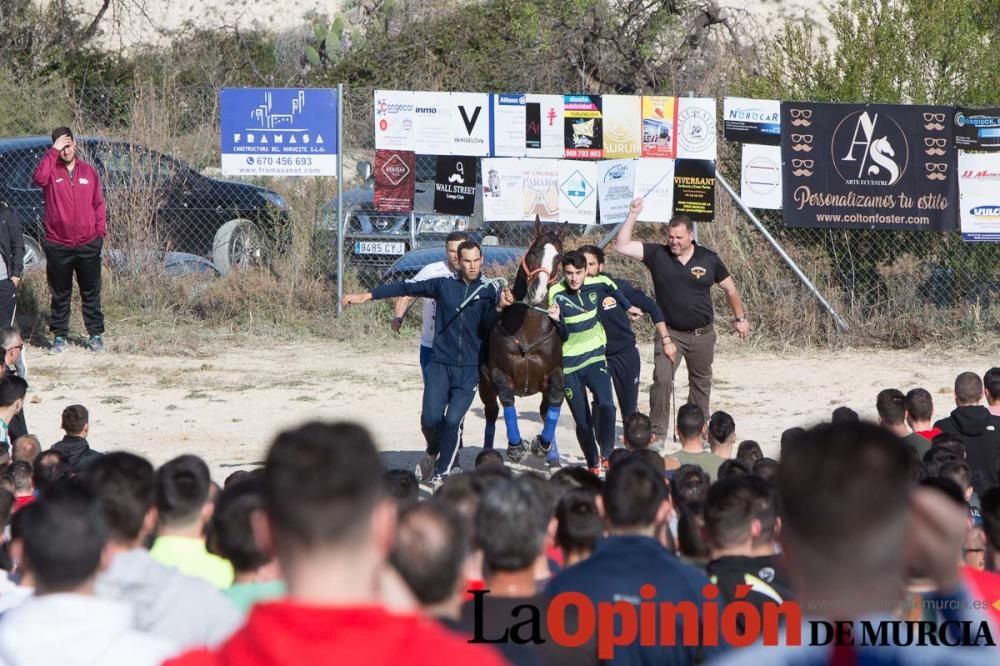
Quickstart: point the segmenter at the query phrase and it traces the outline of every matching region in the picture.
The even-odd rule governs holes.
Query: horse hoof
[[[540,435],[538,435],[531,441],[531,453],[537,457],[542,457],[547,455],[551,448],[551,443],[547,444],[543,441]]]
[[[519,463],[524,460],[527,454],[527,450],[523,440],[521,444],[515,445],[508,445],[507,451],[507,455],[510,460],[515,463]]]

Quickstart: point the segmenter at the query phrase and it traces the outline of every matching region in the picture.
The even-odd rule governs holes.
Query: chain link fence
[[[412,214],[376,213],[369,167],[374,163],[372,89],[347,87],[344,108],[344,238],[337,238],[336,185],[334,178],[261,178],[237,180],[219,175],[218,91],[199,86],[84,90],[0,85],[5,112],[0,121],[0,215],[19,221],[24,232],[27,263],[38,267],[42,260],[42,192],[31,182],[34,169],[50,142],[47,135],[55,125],[73,126],[83,158],[94,163],[103,177],[108,208],[109,260],[135,276],[146,277],[155,271],[228,273],[243,266],[259,266],[283,277],[289,274],[336,279],[337,242],[343,243],[345,291],[380,283],[399,259],[413,249],[441,247],[448,232],[462,229],[503,247],[526,248],[535,234],[532,222],[483,223],[481,200],[470,219],[433,213],[434,157],[417,156],[415,209]],[[965,243],[957,233],[793,229],[785,226],[778,211],[757,211],[761,221],[850,325],[850,335],[870,343],[897,346],[997,332],[1000,320],[1000,244]],[[826,344],[839,337],[830,318],[724,192],[718,188],[716,221],[699,226],[699,240],[720,253],[737,279],[758,333],[779,341]],[[740,147],[720,141],[720,169],[736,184]],[[650,287],[643,266],[611,256],[608,267]],[[600,240],[606,230],[596,227],[574,227],[567,246]],[[639,236],[653,241],[666,237],[662,225],[640,225]]]

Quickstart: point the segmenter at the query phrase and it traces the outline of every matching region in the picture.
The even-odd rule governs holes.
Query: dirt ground
[[[390,467],[413,467],[424,447],[418,424],[421,395],[421,380],[415,339],[402,341],[372,353],[347,350],[341,345],[319,341],[268,345],[265,349],[249,346],[228,346],[213,354],[190,358],[109,353],[98,357],[75,346],[59,357],[46,356],[44,348],[26,347],[30,389],[26,412],[29,428],[47,445],[60,439],[60,411],[69,404],[82,403],[91,411],[91,444],[97,450],[128,449],[149,457],[156,465],[182,453],[195,453],[207,459],[216,480],[260,462],[272,437],[282,429],[312,418],[359,420],[373,430]],[[768,455],[776,456],[780,431],[793,425],[806,425],[827,417],[835,406],[845,404],[873,419],[875,394],[883,388],[925,386],[936,398],[936,417],[945,416],[953,406],[951,387],[955,375],[964,370],[982,371],[1000,362],[997,358],[969,352],[944,355],[921,352],[860,351],[761,353],[727,339],[717,354],[712,409],[725,409],[735,417],[739,439],[757,439]],[[464,467],[470,468],[482,442],[483,410],[477,400],[465,421],[467,449],[459,457]],[[565,459],[582,461],[568,410],[564,409],[556,438]],[[541,429],[535,397],[519,402],[522,434],[529,439]],[[644,363],[639,407],[646,406],[653,363]],[[686,374],[683,366],[677,376],[680,396],[686,396]],[[643,347],[643,360],[651,359],[651,347]],[[503,442],[503,425],[498,424],[497,443]]]

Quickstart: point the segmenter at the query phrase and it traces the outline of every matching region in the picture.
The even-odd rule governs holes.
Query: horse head
[[[560,225],[554,228],[543,226],[536,214],[535,237],[523,258],[515,281],[514,294],[515,299],[522,300],[531,305],[544,307],[546,305],[548,288],[558,280],[562,250],[562,238],[566,225]]]

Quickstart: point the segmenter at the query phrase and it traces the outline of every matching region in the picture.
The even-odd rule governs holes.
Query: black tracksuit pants
[[[51,319],[50,330],[54,336],[68,337],[69,324],[73,279],[75,274],[82,301],[82,313],[87,333],[92,336],[104,334],[104,320],[101,304],[101,252],[103,245],[103,239],[99,237],[84,246],[67,246],[47,241],[44,245],[46,257],[47,280],[51,295]]]

